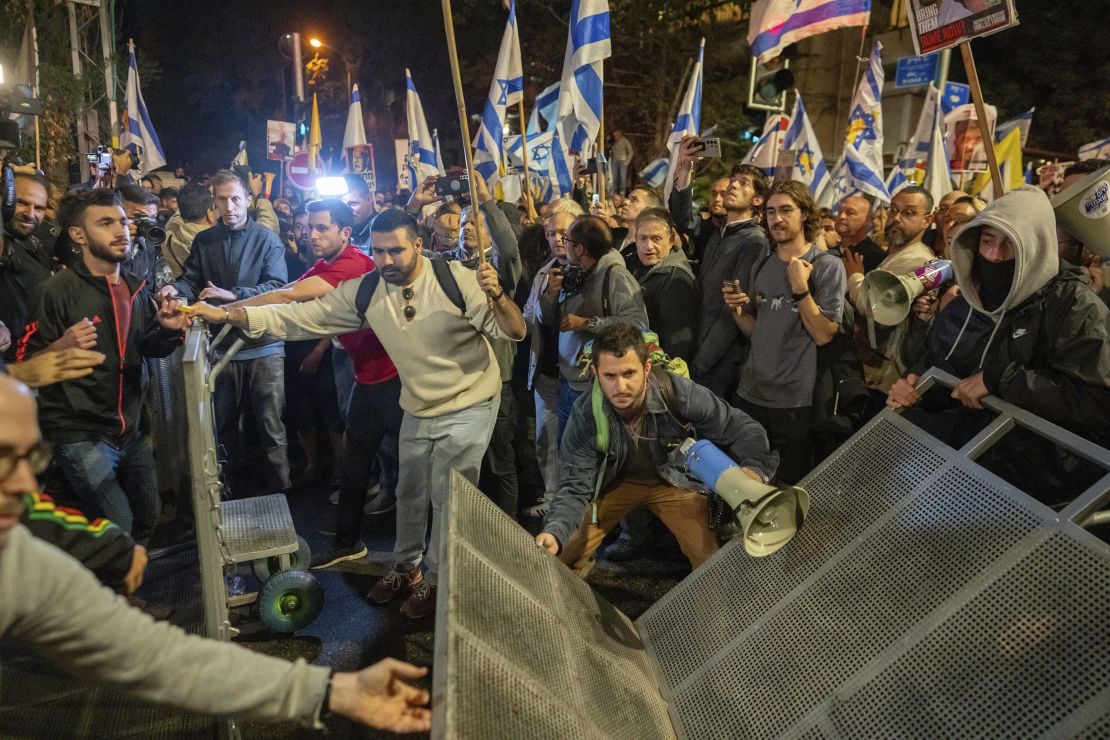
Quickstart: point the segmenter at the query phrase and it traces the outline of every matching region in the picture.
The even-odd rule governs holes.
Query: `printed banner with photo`
[[[295,144],[295,125],[291,122],[268,120],[266,132],[267,152],[267,160],[282,161],[292,156]]]
[[[997,109],[990,105],[985,106],[988,118],[987,125],[988,131],[984,133],[980,125],[974,105],[968,104],[956,108],[944,118],[945,144],[949,157],[951,172],[985,172],[988,168],[987,158],[984,142],[992,137],[997,118]]]
[[[1018,24],[1018,20],[1014,0],[908,0],[909,24],[917,55],[924,55],[957,45],[961,42],[1000,31]]]

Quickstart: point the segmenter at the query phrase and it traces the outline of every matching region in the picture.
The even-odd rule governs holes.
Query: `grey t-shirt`
[[[816,344],[802,322],[787,275],[787,264],[772,251],[770,255],[753,266],[749,287],[751,302],[746,309],[752,312],[756,318],[755,327],[751,337],[751,353],[741,372],[737,395],[752,403],[769,408],[794,408],[810,406],[816,379]],[[824,316],[839,324],[846,290],[846,275],[840,260],[812,247],[802,258],[814,265],[810,282],[814,297]]]

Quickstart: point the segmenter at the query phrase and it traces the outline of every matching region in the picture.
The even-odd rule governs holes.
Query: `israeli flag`
[[[137,164],[136,168],[142,176],[165,165],[166,161],[162,147],[152,125],[141,91],[133,40],[129,40],[129,65],[126,92],[126,103],[121,122],[123,130],[120,139],[120,147],[131,151]]]
[[[806,184],[815,197],[819,195],[831,180],[821,149],[805,110],[800,93],[796,98],[790,122],[783,140],[783,150],[796,150],[795,163],[792,172],[792,178]]]
[[[668,139],[669,160],[664,187],[663,203],[668,202],[673,186],[674,173],[677,165],[678,145],[684,136],[696,135],[699,131],[703,85],[703,65],[705,41],[704,36],[701,40],[697,58],[691,74],[691,78]]]
[[[1015,128],[1021,130],[1020,139],[1023,150],[1028,140],[1031,125],[1035,111],[1035,107],[1015,118],[997,125],[995,131],[995,142],[999,143]]]
[[[659,157],[647,165],[639,174],[641,179],[654,189],[657,189],[664,181],[670,171],[670,159],[666,157]]]
[[[409,145],[409,154],[406,163],[410,172],[412,185],[415,190],[427,177],[439,175],[439,165],[435,152],[434,145],[425,118],[421,102],[413,81],[410,70],[406,67],[406,110]]]
[[[940,198],[953,190],[950,166],[950,158],[946,150],[946,139],[944,131],[944,115],[940,95],[936,94],[933,104],[933,114],[932,129],[930,134],[923,187],[927,189],[933,197],[934,203],[939,203]]]
[[[932,136],[940,103],[938,91],[934,85],[930,83],[914,134],[908,143],[902,157],[893,167],[886,181],[887,190],[892,197],[901,188],[911,184],[920,184],[921,179],[918,174],[918,162],[929,159]]]
[[[594,140],[599,134],[603,100],[603,60],[611,55],[610,16],[607,0],[573,0],[556,117],[561,130],[560,141],[565,150],[580,152],[585,142]]]
[[[503,155],[503,140],[507,108],[521,101],[523,94],[523,77],[514,1],[509,6],[509,15],[502,41],[493,79],[483,112],[480,126],[475,141],[475,171],[492,185],[500,180],[500,167]]]
[[[444,160],[441,152],[438,134],[438,129],[433,129],[432,134],[435,155],[438,169],[438,173],[441,177],[446,175],[444,164]]]
[[[781,146],[784,134],[788,127],[788,121],[786,117],[778,114],[770,114],[767,118],[763,131],[760,137],[742,159],[742,163],[757,166],[769,175],[773,173],[776,163],[777,153]]]
[[[553,130],[534,135],[528,134],[528,168],[531,175],[547,176],[549,172],[554,134]],[[523,150],[523,138],[519,136],[506,137],[506,155],[509,167],[515,170],[523,170],[524,165]]]
[[[846,184],[850,192],[857,190],[872,196],[883,202],[890,202],[890,196],[884,180],[883,145],[881,98],[884,75],[881,58],[882,44],[875,40],[870,60],[860,81],[851,105],[845,150],[848,175]],[[847,192],[835,199],[840,200]]]
[[[823,208],[827,208],[835,211],[839,211],[839,205],[844,196],[850,192],[847,184],[848,174],[846,159],[846,152],[842,151],[830,174],[830,180],[827,186],[822,190],[818,200],[818,205]]]
[[[571,168],[566,146],[562,143],[559,128],[554,126],[552,131],[553,137],[548,175],[554,197],[569,196],[573,190],[573,177],[571,173]]]
[[[352,89],[348,115],[345,126],[343,140],[343,148],[348,149],[358,146],[366,146],[367,142],[358,87],[356,83]]]
[[[553,125],[556,119],[561,83],[555,82],[540,93],[535,100],[526,131],[529,138],[539,135],[543,129],[541,123],[541,118],[549,126]]]

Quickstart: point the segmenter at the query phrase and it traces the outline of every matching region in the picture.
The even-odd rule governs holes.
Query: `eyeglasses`
[[[13,448],[0,446],[0,482],[5,481],[13,475],[20,462],[26,461],[35,475],[39,475],[45,471],[51,462],[53,455],[52,449],[48,443],[40,442],[23,454],[17,454]]]
[[[414,293],[413,288],[407,287],[402,290],[402,297],[405,302],[403,309],[403,314],[406,320],[412,321],[416,314],[416,308],[408,303],[413,299]]]

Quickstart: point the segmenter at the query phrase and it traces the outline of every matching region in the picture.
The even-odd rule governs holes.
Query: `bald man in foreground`
[[[24,494],[37,489],[36,475],[50,461],[37,424],[35,401],[26,385],[0,374],[0,595],[0,635],[24,643],[66,670],[89,682],[114,686],[139,699],[197,713],[273,722],[293,721],[319,730],[330,714],[341,715],[371,727],[399,732],[427,731],[430,727],[429,694],[403,682],[424,676],[428,670],[388,658],[357,673],[331,672],[328,667],[308,665],[302,658],[292,663],[230,644],[191,635],[172,625],[157,622],[100,584],[93,575],[68,555],[31,535],[19,522]]]

